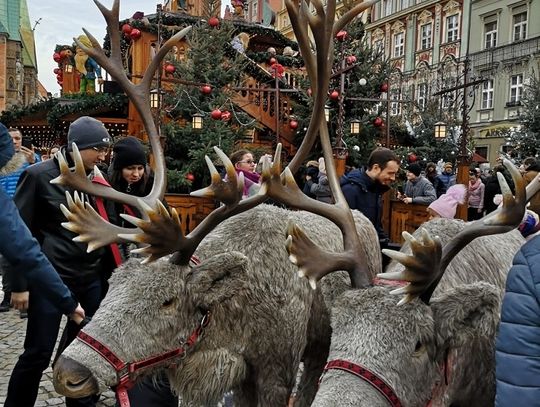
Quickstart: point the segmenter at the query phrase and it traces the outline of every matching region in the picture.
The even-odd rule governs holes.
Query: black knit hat
[[[116,171],[132,165],[146,165],[147,163],[146,154],[142,144],[136,137],[129,136],[116,142],[113,148],[113,167]]]
[[[420,176],[422,170],[419,164],[413,163],[408,166],[407,171],[411,172],[412,173],[416,176]]]
[[[69,128],[67,137],[68,141],[67,150],[72,151],[72,143],[76,144],[79,150],[89,149],[95,147],[99,148],[102,147],[109,147],[112,140],[107,130],[102,122],[94,118],[87,116],[83,116],[72,122]]]

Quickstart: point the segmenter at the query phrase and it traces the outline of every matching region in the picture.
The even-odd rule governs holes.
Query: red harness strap
[[[368,383],[384,397],[392,407],[402,407],[402,404],[392,388],[380,377],[366,368],[357,364],[343,360],[337,359],[328,362],[324,368],[323,373],[331,369],[343,370],[356,376]]]
[[[115,390],[121,407],[130,407],[129,398],[127,392],[135,383],[135,372],[162,364],[169,361],[166,366],[171,366],[175,364],[175,359],[181,359],[185,357],[186,353],[198,340],[201,336],[205,327],[209,324],[210,312],[208,311],[203,317],[198,325],[182,346],[173,350],[169,351],[137,361],[131,362],[125,362],[116,355],[104,344],[83,331],[79,332],[77,339],[92,349],[105,359],[114,369],[117,376],[118,382]]]

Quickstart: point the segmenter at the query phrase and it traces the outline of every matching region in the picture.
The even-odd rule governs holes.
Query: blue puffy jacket
[[[77,303],[73,298],[70,291],[64,284],[48,260],[43,254],[38,243],[32,236],[29,230],[22,220],[14,203],[0,186],[0,252],[16,272],[23,273],[30,283],[39,286],[44,295],[64,314],[70,314],[75,310]],[[5,126],[0,123],[0,169],[6,166],[14,154],[12,140]]]
[[[505,296],[503,302],[498,336],[496,342],[496,379],[497,383],[495,406],[500,407],[512,407],[519,406],[536,407],[540,406],[540,236],[536,236],[524,245],[516,255],[507,279]]]

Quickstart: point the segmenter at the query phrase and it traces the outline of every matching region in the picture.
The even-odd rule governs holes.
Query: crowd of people
[[[69,127],[66,145],[39,156],[30,145],[24,146],[21,131],[0,126],[0,229],[4,235],[16,234],[17,239],[0,239],[0,248],[4,295],[0,311],[7,311],[12,307],[27,312],[28,321],[23,351],[12,372],[4,407],[34,406],[42,373],[50,365],[63,314],[70,316],[63,331],[57,355],[76,338],[81,320],[93,316],[107,292],[108,280],[115,268],[130,257],[130,247],[115,244],[87,253],[85,244],[73,241],[75,234],[61,226],[65,219],[59,204],[67,205],[65,193],[69,188],[49,182],[60,174],[58,157],[62,156],[73,166],[73,145],[78,146],[88,178],[127,194],[145,196],[151,188],[153,176],[147,160],[145,148],[137,138],[126,137],[114,142],[100,120],[85,116],[74,121]],[[523,354],[519,345],[533,341],[540,327],[539,296],[540,268],[535,261],[540,251],[540,237],[532,238],[539,230],[540,196],[533,198],[519,231],[530,240],[517,255],[509,276],[497,346],[497,405],[506,405],[502,400],[522,391],[526,399],[539,399],[540,384],[524,374],[512,377],[511,372],[524,368],[533,371],[540,371],[539,346],[526,346]],[[496,174],[501,172],[514,188],[505,166],[497,165],[487,177],[477,168],[470,169],[468,185],[457,184],[452,163],[446,163],[439,168],[432,162],[423,168],[417,163],[410,163],[406,168],[406,182],[396,190],[396,198],[406,204],[424,204],[430,217],[455,218],[457,205],[467,204],[469,221],[480,219],[500,206],[501,194]],[[382,195],[396,185],[402,163],[394,152],[385,148],[377,148],[370,155],[365,167],[352,169],[342,176],[340,183],[343,194],[351,209],[361,211],[373,224],[379,235],[381,247],[385,247],[389,240],[381,225]],[[178,406],[178,399],[171,391],[164,373],[153,379],[145,379],[129,391],[131,406]],[[243,200],[258,193],[261,185],[261,162],[272,157],[264,155],[258,161],[251,151],[243,149],[231,153],[230,158],[237,173],[244,176]],[[306,195],[326,203],[334,203],[323,158],[306,162],[302,188]],[[135,207],[103,201],[100,197],[88,196],[87,200],[105,220],[126,227],[120,214],[140,215]],[[530,183],[540,170],[540,165],[535,158],[526,158],[521,168],[525,180]],[[81,399],[66,399],[66,406],[96,406],[97,397],[88,397]],[[104,177],[93,173],[94,167],[108,161],[109,165]],[[519,324],[516,338],[512,324]]]

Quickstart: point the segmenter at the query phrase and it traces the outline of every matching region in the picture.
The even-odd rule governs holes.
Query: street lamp
[[[196,113],[192,115],[192,128],[196,130],[198,130],[202,129],[203,125],[203,115],[199,113]]]
[[[447,128],[446,123],[440,121],[436,123],[435,124],[435,131],[434,136],[436,140],[442,140],[446,138],[446,136]]]
[[[153,109],[157,109],[159,108],[161,104],[161,100],[162,92],[160,89],[152,89],[150,92],[150,107]]]
[[[356,135],[360,134],[361,124],[360,120],[356,119],[352,119],[350,123],[350,134],[352,135]]]

